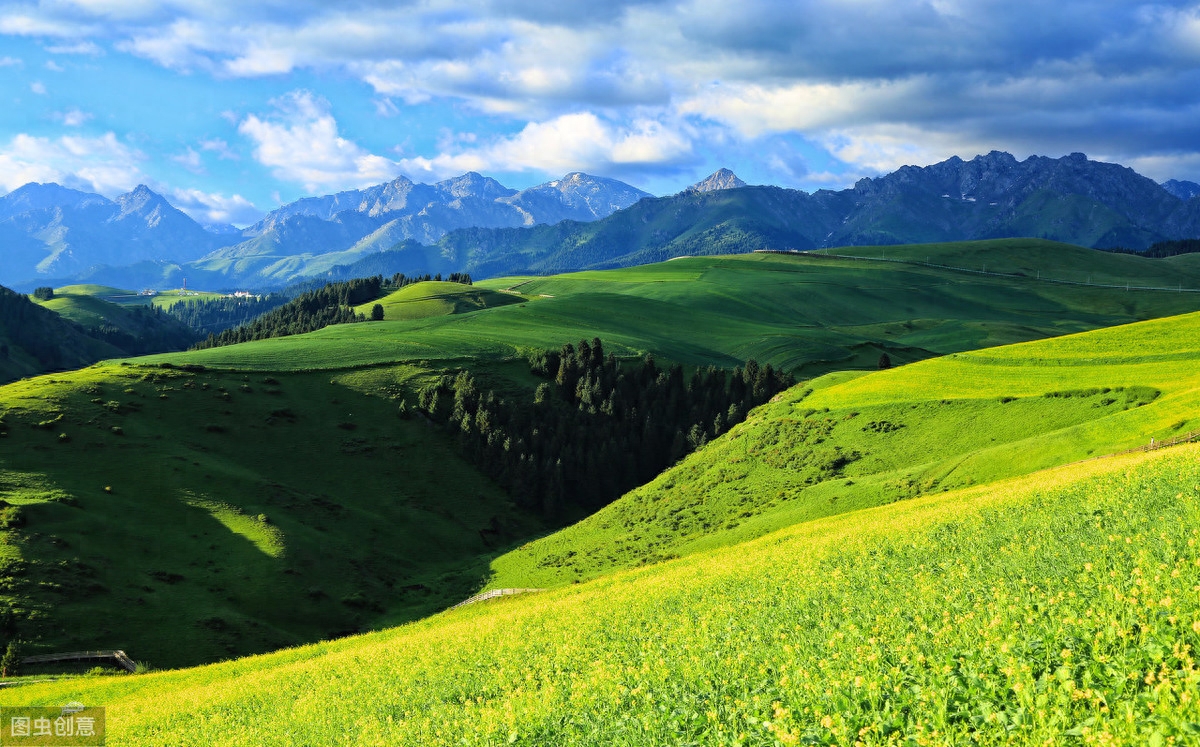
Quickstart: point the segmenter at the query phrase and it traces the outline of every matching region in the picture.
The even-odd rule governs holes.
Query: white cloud
[[[93,118],[92,114],[84,112],[76,108],[64,112],[56,113],[53,117],[65,126],[70,127],[77,127],[81,126]]]
[[[441,154],[402,161],[403,168],[430,173],[515,163],[519,155],[554,171],[625,164],[674,164],[702,144],[682,123],[701,128],[718,122],[739,148],[776,135],[791,134],[808,143],[824,143],[856,173],[967,146],[1064,152],[1061,146],[1151,159],[1189,151],[1189,121],[1200,84],[1200,9],[1195,0],[1119,3],[1108,0],[1068,0],[1048,4],[1031,0],[854,0],[670,0],[619,0],[601,5],[544,0],[502,0],[468,5],[454,0],[331,2],[303,0],[244,3],[193,0],[28,0],[0,8],[0,34],[36,37],[54,54],[102,54],[110,46],[175,70],[204,72],[218,78],[276,76],[299,70],[353,76],[372,86],[378,116],[394,116],[397,103],[451,102],[467,112],[492,115],[486,126],[526,127],[514,136],[441,149]],[[256,153],[279,177],[323,188],[393,174],[398,163],[367,152],[341,134],[328,111],[298,120],[283,112],[235,116],[240,131],[256,145]],[[795,174],[785,158],[769,168]],[[303,143],[316,144],[314,152],[285,150]]]
[[[833,129],[821,137],[820,142],[830,153],[843,162],[876,174],[887,173],[906,165],[924,165],[940,161],[955,155],[968,157],[989,151],[986,147],[927,133],[905,125],[885,124],[861,127]]]
[[[196,189],[175,189],[171,191],[172,202],[176,207],[192,216],[196,220],[202,223],[226,223],[244,227],[258,221],[264,213],[251,202],[239,194],[228,196],[218,193],[209,193]]]
[[[125,192],[148,180],[138,164],[146,159],[143,153],[120,142],[114,134],[110,132],[98,137],[64,136],[56,139],[19,134],[0,147],[0,186],[9,191],[30,182],[54,182],[111,196]]]
[[[238,154],[231,149],[228,143],[221,139],[217,138],[201,140],[200,145],[202,150],[215,153],[220,160],[240,160]]]
[[[744,136],[752,138],[774,132],[818,130],[872,120],[881,109],[910,108],[921,94],[922,80],[908,79],[899,81],[857,81],[842,83],[800,83],[778,86],[744,84],[712,86],[682,101],[679,106],[681,112],[724,123],[734,128]]]
[[[532,122],[513,136],[496,139],[474,147],[455,148],[431,158],[415,157],[400,160],[409,174],[441,178],[468,171],[544,172],[550,174],[560,174],[579,169],[605,173],[662,165],[676,164],[689,158],[694,150],[691,141],[681,123],[674,128],[652,119],[638,119],[628,126],[613,125],[588,111],[560,116],[545,122]]]
[[[27,8],[19,10],[15,9],[0,9],[0,34],[22,36],[60,38],[77,36],[96,30],[74,20],[58,17],[52,13],[46,13],[42,7],[35,9]]]
[[[185,152],[171,156],[171,160],[183,166],[194,173],[204,173],[204,166],[202,158],[199,152],[189,146]]]
[[[0,67],[23,67],[24,63],[21,59],[9,56],[0,57]]]
[[[116,48],[151,60],[166,68],[189,70],[193,68],[212,69],[216,67],[205,50],[214,50],[215,39],[221,34],[221,30],[210,24],[190,19],[179,19],[162,28],[155,27],[135,33],[131,38],[118,42]]]
[[[1165,154],[1146,156],[1097,154],[1096,160],[1118,162],[1160,183],[1172,179],[1179,179],[1200,182],[1200,149],[1189,152],[1176,152]]]
[[[399,115],[399,109],[392,99],[387,97],[381,97],[373,100],[376,110],[378,116],[387,118]]]
[[[400,174],[400,165],[393,161],[370,153],[338,133],[338,127],[327,102],[306,91],[296,91],[272,102],[276,109],[274,114],[264,118],[251,114],[241,121],[237,130],[255,144],[254,158],[271,169],[276,178],[301,184],[309,191],[363,187],[392,179]]]
[[[45,85],[40,81],[35,81],[30,84],[30,89],[34,94],[41,95],[47,95],[47,89]]]
[[[62,55],[75,55],[100,56],[104,54],[104,50],[94,42],[88,41],[75,42],[77,43],[50,45],[45,47],[46,51],[53,54]]]

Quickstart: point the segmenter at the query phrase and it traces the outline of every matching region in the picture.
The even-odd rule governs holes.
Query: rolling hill
[[[594,515],[569,528],[495,560],[492,587],[555,586],[706,548],[737,543],[799,522],[986,483],[1200,431],[1200,379],[1192,371],[1200,353],[1200,315],[1192,314],[1051,339],[955,354],[871,374],[840,371],[802,384],[758,410],[724,437]]]
[[[392,630],[194,669],[144,675],[36,683],[0,692],[0,704],[104,703],[113,738],[133,743],[210,744],[215,732],[229,745],[276,743],[745,744],[932,743],[1187,743],[1200,716],[1194,694],[1200,671],[1191,653],[1200,642],[1200,558],[1195,547],[1200,508],[1200,448],[1190,447],[1090,461],[786,526],[759,538],[547,591],[469,606]],[[1176,355],[1164,351],[1169,341],[1194,340],[1194,316],[957,356],[930,384],[911,372],[937,361],[847,380],[871,403],[1004,390],[1031,397],[1056,376],[1087,384],[1113,359],[1113,376],[1196,367],[1194,343]],[[1174,411],[1197,414],[1195,397],[1176,390]],[[1163,350],[1138,354],[1127,342],[1150,335]],[[740,432],[769,428],[779,413],[766,410]],[[835,386],[808,396],[836,404]],[[979,375],[963,380],[955,368],[974,365]],[[770,454],[750,452],[747,463],[769,463]],[[1055,410],[1058,398],[1037,397],[1038,403]],[[1133,418],[1150,406],[1120,412]]]
[[[557,348],[564,342],[599,336],[615,351],[625,356],[649,352],[687,365],[738,365],[751,357],[805,377],[836,370],[875,366],[882,351],[898,362],[1196,310],[1196,293],[1124,290],[1125,284],[1200,288],[1200,265],[1189,255],[1154,260],[1035,240],[1000,240],[912,247],[845,250],[864,256],[891,250],[890,260],[909,258],[913,263],[863,261],[818,255],[759,254],[687,258],[643,267],[545,277],[514,277],[480,281],[460,293],[498,292],[522,300],[474,314],[430,317],[420,320],[329,327],[311,336],[264,340],[254,346],[218,348],[151,359],[257,371],[332,369],[397,362],[520,359],[530,349]],[[1122,291],[1086,283],[1092,265],[1099,267],[1093,281],[1121,285]],[[997,272],[982,274],[974,263],[989,256]]]
[[[75,368],[87,365],[102,358],[121,355],[120,351],[112,345],[89,336],[79,327],[62,318],[57,314],[34,303],[26,296],[0,286],[0,383],[49,371]]]
[[[142,302],[133,293],[112,293],[115,289],[93,286],[66,286],[56,290],[53,298],[38,303],[81,327],[90,335],[110,344],[126,355],[133,355],[182,350],[200,339],[200,335],[179,321],[162,312],[158,305]],[[107,300],[104,296],[122,296],[126,303],[117,303]]]
[[[758,254],[684,259],[647,267],[544,278],[515,278],[450,288],[434,282],[408,286],[382,304],[396,320],[337,325],[309,334],[110,363],[0,387],[0,418],[4,422],[0,470],[8,504],[5,598],[10,629],[34,651],[118,647],[159,667],[197,663],[365,630],[429,614],[487,584],[492,558],[553,528],[483,477],[453,433],[412,412],[420,391],[465,368],[501,400],[532,403],[541,380],[531,373],[528,353],[599,336],[607,351],[627,360],[649,353],[688,368],[741,365],[752,357],[807,377],[847,368],[874,368],[884,351],[898,364],[999,343],[1027,340],[1197,309],[1196,293],[1123,290],[1040,279],[910,264],[807,255]],[[1071,429],[1122,421],[1125,404],[1150,403],[1131,412],[1157,414],[1179,385],[1156,381],[1112,395],[1044,400],[1042,390],[989,393],[983,403],[956,402],[945,414],[998,418],[989,434],[1017,444],[1018,416],[1045,413],[1046,466],[1075,457],[1079,449],[1061,440]],[[874,455],[848,462],[837,486],[838,510],[877,503],[896,495],[890,484],[925,464],[911,456]],[[972,251],[1007,255],[1014,266],[1032,268],[1093,251],[1043,242],[997,242],[987,245],[911,247],[946,264],[967,264]],[[830,434],[867,454],[866,423],[887,421],[928,441],[946,429],[932,404],[909,413],[885,402]],[[1194,277],[1188,255],[1161,260],[1104,255],[1135,287]],[[786,515],[806,519],[826,514],[828,485],[819,500],[752,500],[733,517],[743,534],[777,526],[774,507],[819,506]],[[597,570],[679,551],[655,546],[623,552],[611,563],[593,555],[550,570],[554,583]],[[688,471],[731,443],[772,451],[767,435],[744,438],[736,431],[678,467]],[[963,467],[938,485],[952,487],[1017,472]],[[1095,440],[1096,447],[1143,437],[1145,422],[1138,425]],[[946,466],[973,448],[970,439],[937,453]],[[518,569],[543,560],[527,549],[512,555]],[[862,499],[841,491],[847,478],[865,485]],[[835,375],[813,385],[812,399],[841,379]],[[647,537],[658,531],[660,517],[646,515]]]

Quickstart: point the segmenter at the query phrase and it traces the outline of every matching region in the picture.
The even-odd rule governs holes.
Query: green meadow
[[[384,321],[411,320],[467,313],[520,302],[522,297],[484,288],[475,288],[458,283],[441,281],[426,281],[406,286],[378,300],[355,307],[355,312],[369,317],[376,302],[384,308]]]
[[[1012,480],[798,524],[753,541],[549,591],[478,604],[384,632],[193,669],[134,676],[83,678],[0,690],[0,704],[58,704],[73,700],[106,706],[111,743],[199,745],[330,744],[590,744],[623,745],[680,744],[1186,744],[1195,740],[1200,676],[1193,650],[1200,644],[1200,547],[1200,450],[1193,446],[1148,455],[1092,461]]]
[[[681,259],[643,267],[552,276],[492,279],[453,289],[449,283],[411,285],[384,299],[385,322],[328,327],[315,333],[151,359],[249,371],[330,370],[404,362],[489,361],[520,358],[530,349],[557,348],[564,342],[599,336],[618,355],[653,354],[686,365],[736,366],[751,358],[809,377],[837,370],[873,368],[884,351],[896,363],[1187,312],[1200,308],[1200,294],[1130,291],[1042,282],[1033,277],[996,277],[914,265],[830,259],[816,255],[755,254]],[[928,246],[946,253],[988,251],[1027,265],[1109,261],[1111,255],[1047,241],[995,241]],[[1129,274],[1143,284],[1160,284],[1176,263],[1119,255]],[[367,314],[374,302],[358,310]]]
[[[493,587],[552,586],[754,537],[802,521],[988,482],[1200,431],[1200,313],[1039,341],[945,356],[886,371],[834,373],[800,385],[753,412],[743,424],[642,487],[573,526],[495,560]]]
[[[1109,255],[1039,240],[887,248],[887,257],[964,268],[985,252],[1005,276],[905,263],[772,254],[690,258],[623,270],[408,286],[382,299],[385,320],[333,326],[305,335],[107,363],[0,387],[0,596],[11,610],[0,630],[23,641],[26,653],[116,647],[157,669],[236,659],[209,667],[127,677],[75,679],[0,692],[0,704],[81,700],[110,706],[115,743],[235,744],[440,743],[850,743],[887,743],[914,734],[949,745],[972,731],[1037,741],[1082,728],[1132,739],[1149,722],[1115,723],[1116,704],[1146,713],[1145,691],[1113,684],[1150,659],[1142,627],[1114,632],[1095,656],[1113,657],[1134,637],[1117,675],[1060,641],[1124,610],[1111,592],[1089,588],[1078,626],[1067,631],[1045,614],[1057,567],[1149,568],[1131,548],[1099,543],[1100,530],[1185,543],[1195,505],[1197,479],[1171,455],[1100,460],[1036,472],[1200,429],[1200,313],[1200,294],[1051,283],[1037,274],[1093,261],[1142,285],[1191,282],[1187,262]],[[649,483],[581,522],[561,529],[523,510],[463,458],[454,437],[410,410],[421,386],[464,367],[503,398],[533,398],[527,353],[597,336],[620,358],[732,367],[752,357],[794,373],[803,382]],[[981,569],[960,615],[992,599],[993,632],[938,616],[969,568]],[[1153,727],[1168,737],[1191,717],[1178,685],[1186,667],[1173,658],[1155,713],[1178,713]],[[482,588],[547,587],[550,591],[434,614]],[[1069,532],[1079,537],[1049,563],[1011,543]],[[1188,606],[1152,634],[1164,641],[1196,619]],[[1153,589],[1182,600],[1188,569]],[[1022,579],[1020,596],[987,597],[1007,579]],[[1123,485],[1112,498],[1094,496],[1096,485]],[[1033,639],[1017,630],[1036,611]],[[884,352],[898,367],[875,371]]]
[[[486,575],[486,560],[507,543],[543,528],[539,520],[516,511],[510,499],[463,461],[449,440],[419,419],[401,419],[394,403],[316,374],[247,375],[119,365],[32,379],[4,387],[0,435],[0,485],[5,503],[0,518],[6,528],[0,582],[9,634],[23,638],[27,653],[118,647],[158,667],[187,665],[338,636],[429,614],[473,593]]]

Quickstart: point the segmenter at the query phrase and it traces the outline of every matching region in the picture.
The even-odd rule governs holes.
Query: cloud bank
[[[580,168],[606,173],[665,173],[699,162],[701,153],[761,154],[765,166],[794,179],[812,178],[834,166],[849,176],[1000,148],[1022,154],[1084,151],[1095,157],[1141,165],[1152,178],[1199,178],[1200,144],[1193,125],[1200,108],[1200,2],[1179,0],[1151,3],[1075,0],[1049,4],[1027,0],[748,0],[733,5],[725,0],[623,0],[585,8],[548,0],[497,0],[476,4],[432,0],[335,4],[305,0],[291,2],[40,0],[0,9],[0,34],[33,38],[64,54],[97,55],[116,49],[172,71],[224,80],[304,74],[345,76],[369,86],[378,118],[437,102],[458,107],[467,122],[442,140],[437,152],[405,153],[398,160],[374,153],[341,130],[329,103],[304,90],[276,100],[272,111],[242,116],[237,129],[276,178],[318,191],[385,180],[403,171],[416,176],[468,170],[560,172]],[[832,161],[817,169],[813,154]]]

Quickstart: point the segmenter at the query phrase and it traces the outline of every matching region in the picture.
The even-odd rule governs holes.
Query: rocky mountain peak
[[[1171,194],[1182,200],[1189,200],[1200,195],[1200,184],[1194,182],[1171,179],[1161,184],[1162,187]]]
[[[482,175],[476,172],[468,172],[460,176],[440,182],[433,186],[457,198],[466,197],[475,197],[487,200],[491,200],[516,194],[515,190],[506,187],[494,179]]]
[[[30,211],[68,207],[75,208],[93,205],[107,205],[111,202],[100,195],[67,188],[55,183],[28,183],[0,198],[0,219],[4,219]]]
[[[164,206],[170,207],[166,200],[143,184],[139,184],[135,189],[116,198],[115,202],[120,206],[122,214],[141,212]]]
[[[703,193],[708,192],[745,187],[748,185],[727,168],[721,168],[703,180],[689,187],[686,191]]]

